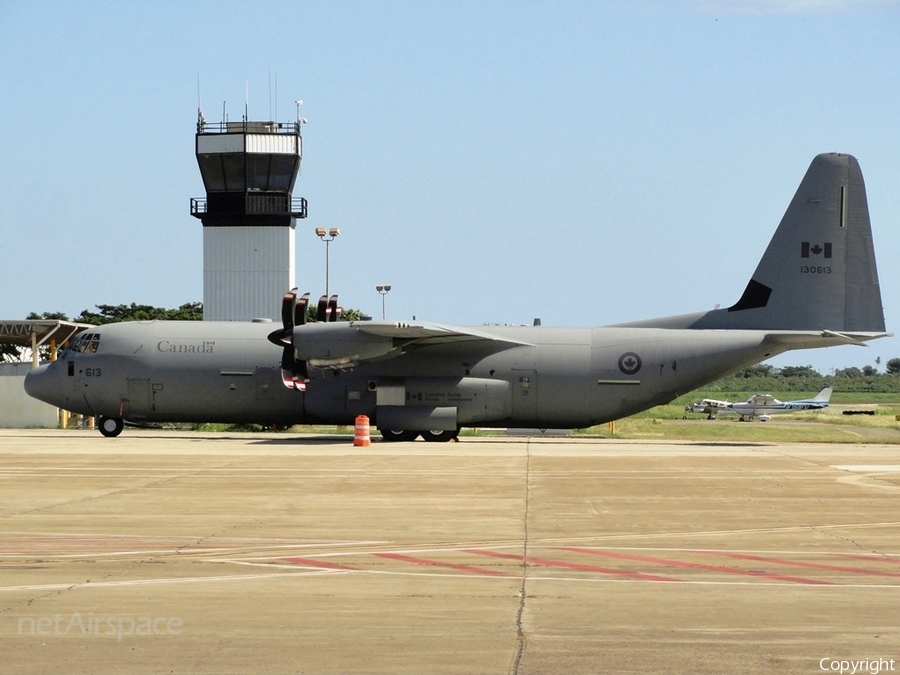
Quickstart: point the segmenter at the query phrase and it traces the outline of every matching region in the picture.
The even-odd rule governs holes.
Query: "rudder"
[[[813,330],[883,332],[885,326],[864,182],[858,162],[852,155],[832,153],[819,155],[813,160],[740,300],[729,308],[707,313],[690,327],[807,331]]]

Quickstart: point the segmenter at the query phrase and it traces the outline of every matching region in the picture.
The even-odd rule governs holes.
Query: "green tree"
[[[886,369],[887,373],[891,374],[895,374],[900,373],[900,358],[890,358],[886,363]]]
[[[361,310],[350,308],[341,308],[341,312],[340,321],[356,321],[361,320],[364,315]],[[317,318],[317,306],[310,304],[307,309],[307,322],[316,322]]]
[[[169,309],[147,305],[139,305],[135,303],[115,305],[94,305],[100,312],[93,312],[86,309],[78,316],[73,319],[75,322],[99,325],[116,322],[150,320],[202,320],[202,303],[198,302],[184,304],[175,309]]]
[[[362,320],[364,315],[362,311],[357,309],[349,308],[343,310],[341,320],[346,321],[355,321]]]
[[[32,312],[26,318],[26,320],[54,320],[69,321],[68,316],[62,312],[44,312],[40,314]]]
[[[749,378],[754,377],[767,377],[773,374],[774,367],[770,364],[760,363],[762,364],[757,364],[746,369],[740,373],[736,374],[737,377]]]
[[[813,369],[812,365],[808,365],[804,366],[786,366],[781,369],[781,375],[786,378],[795,377],[822,377],[819,373]]]

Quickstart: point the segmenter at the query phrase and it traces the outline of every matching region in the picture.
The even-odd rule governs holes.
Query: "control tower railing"
[[[242,133],[257,134],[300,134],[301,121],[283,122],[263,121],[213,122],[208,122],[201,116],[197,123],[197,134],[206,134]]]
[[[286,195],[260,194],[245,193],[244,198],[244,215],[288,215],[295,218],[307,218],[307,200],[303,198],[294,198],[288,199]],[[208,206],[208,199],[202,198],[191,198],[191,215],[196,218],[202,218],[209,213]]]

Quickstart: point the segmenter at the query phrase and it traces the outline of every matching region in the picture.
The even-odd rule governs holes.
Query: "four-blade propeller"
[[[268,336],[269,341],[283,348],[281,364],[282,380],[286,387],[304,392],[309,379],[307,362],[296,358],[296,352],[293,342],[295,328],[307,324],[309,301],[309,292],[297,299],[297,288],[293,288],[283,296],[281,313],[283,328],[272,332]],[[342,313],[342,308],[338,306],[338,295],[332,295],[331,297],[323,296],[319,299],[315,320],[319,322],[338,321]]]

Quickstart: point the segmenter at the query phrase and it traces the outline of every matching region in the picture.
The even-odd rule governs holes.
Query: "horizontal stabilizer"
[[[775,332],[767,334],[765,340],[768,342],[788,346],[789,349],[801,349],[848,345],[867,346],[866,341],[886,337],[892,337],[894,333],[874,332],[856,332],[852,333],[823,330],[825,331],[791,332],[787,331],[781,332]]]

